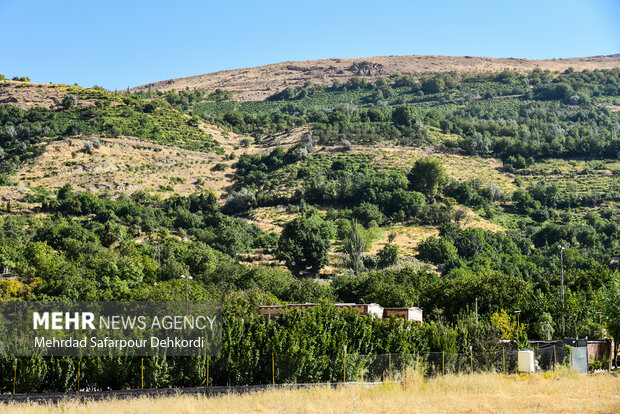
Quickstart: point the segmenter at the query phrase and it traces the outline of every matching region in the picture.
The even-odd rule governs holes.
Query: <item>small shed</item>
[[[605,339],[601,340],[587,340],[587,353],[588,361],[597,361],[606,360],[610,362],[613,360],[613,356],[612,343],[611,339]],[[609,369],[610,367],[606,365],[605,369]]]
[[[421,308],[416,307],[389,307],[383,309],[383,319],[387,320],[391,318],[399,318],[403,319],[407,321],[412,321],[421,324],[423,319],[422,318],[423,313]]]
[[[258,310],[261,315],[270,320],[278,318],[281,312],[286,307],[282,306],[278,306],[276,305],[272,306],[266,305],[262,305],[264,306],[259,306]]]
[[[351,308],[357,310],[361,316],[374,316],[380,319],[383,317],[383,307],[375,303],[367,304],[343,303],[337,303],[334,305],[338,308],[344,309]]]

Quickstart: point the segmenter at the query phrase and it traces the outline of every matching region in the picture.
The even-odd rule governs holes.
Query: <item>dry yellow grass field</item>
[[[564,372],[555,374],[551,372],[532,376],[506,376],[499,374],[451,375],[426,380],[416,375],[411,376],[401,383],[388,382],[372,387],[357,385],[335,388],[324,387],[300,390],[270,390],[247,395],[229,395],[211,398],[192,396],[183,396],[154,399],[142,398],[133,400],[90,402],[66,402],[55,405],[9,405],[1,408],[4,413],[86,413],[90,414],[113,413],[223,413],[383,413],[616,413],[620,413],[620,378],[609,374],[583,376]]]

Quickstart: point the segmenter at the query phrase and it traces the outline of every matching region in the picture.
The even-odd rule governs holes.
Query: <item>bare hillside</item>
[[[286,62],[257,67],[222,71],[190,77],[162,81],[136,87],[134,91],[182,89],[189,88],[199,88],[213,90],[217,88],[240,92],[235,98],[241,101],[262,100],[287,86],[302,85],[306,82],[322,84],[330,83],[335,80],[344,81],[354,76],[369,77],[388,76],[397,73],[427,73],[451,71],[468,72],[501,71],[505,69],[517,71],[526,71],[540,68],[544,70],[561,71],[571,67],[577,70],[592,69],[608,69],[620,67],[620,55],[602,56],[583,58],[540,60],[532,60],[511,58],[459,57],[437,56],[417,56],[383,56],[367,58],[341,59],[328,59],[294,62]]]
[[[141,190],[159,193],[165,197],[175,194],[186,195],[201,189],[208,189],[219,195],[225,194],[231,185],[234,172],[231,161],[220,155],[189,150],[176,147],[163,145],[131,137],[87,137],[83,136],[54,141],[47,145],[44,152],[32,162],[22,166],[13,177],[16,186],[0,186],[0,201],[23,202],[32,188],[41,187],[54,190],[69,182],[77,191],[88,191],[93,193],[108,192],[120,192],[129,194]],[[224,138],[218,130],[205,126],[222,144],[227,151],[250,152],[254,149],[241,150],[237,146],[238,136],[231,134]],[[91,146],[89,151],[85,151],[87,144],[97,142],[95,147]],[[213,168],[217,163],[220,168]]]
[[[37,106],[46,107],[52,107],[61,105],[62,100],[67,93],[62,86],[54,85],[31,83],[12,81],[2,81],[0,84],[0,105],[4,104],[8,104],[19,107],[26,110]],[[86,105],[87,101],[82,101],[79,105]]]

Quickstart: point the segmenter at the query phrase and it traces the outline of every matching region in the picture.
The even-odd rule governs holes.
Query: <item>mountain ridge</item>
[[[522,72],[539,68],[543,70],[562,71],[571,67],[579,71],[586,69],[611,69],[620,66],[620,53],[611,55],[576,58],[533,60],[517,58],[494,58],[467,56],[438,56],[434,55],[380,56],[361,58],[336,58],[299,61],[289,61],[247,68],[231,69],[187,77],[176,78],[154,82],[130,88],[132,92],[154,90],[167,91],[173,89],[220,89],[238,92],[235,97],[237,101],[259,101],[288,86],[300,86],[307,82],[317,84],[328,84],[336,81],[343,82],[355,76],[370,78],[385,77],[398,73],[405,74],[418,74],[454,71],[467,73],[508,70]]]

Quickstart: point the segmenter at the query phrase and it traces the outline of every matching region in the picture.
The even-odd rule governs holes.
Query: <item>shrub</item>
[[[17,139],[17,132],[14,126],[12,125],[7,125],[5,128],[5,136],[6,140],[10,141],[15,139],[16,137]]]
[[[217,163],[210,169],[213,171],[224,171],[226,168],[226,164],[219,162],[221,163]]]
[[[93,151],[93,143],[89,141],[87,141],[86,143],[85,141],[82,151],[85,153],[92,155]]]
[[[366,202],[364,202],[356,206],[353,210],[353,217],[355,218],[366,227],[368,227],[372,221],[375,221],[377,225],[383,223],[384,216],[377,205]]]
[[[393,265],[397,262],[399,254],[399,250],[397,245],[391,243],[387,243],[382,249],[378,251],[377,256],[378,257],[377,264],[379,268],[385,268]]]
[[[249,208],[251,204],[255,199],[254,193],[243,186],[239,191],[234,191],[226,198],[226,202],[224,206],[224,210],[229,213],[236,213],[240,212],[245,211]]]
[[[344,151],[351,151],[353,147],[350,141],[346,139],[343,139],[341,140],[342,148]]]
[[[458,252],[455,246],[449,241],[443,238],[439,238],[432,236],[421,242],[418,246],[419,253],[418,257],[420,260],[435,264],[435,265],[444,264],[450,261],[458,258]]]
[[[73,94],[67,94],[69,95],[65,95],[62,101],[62,104],[63,108],[68,109],[74,108],[77,104],[78,100],[77,96]]]

